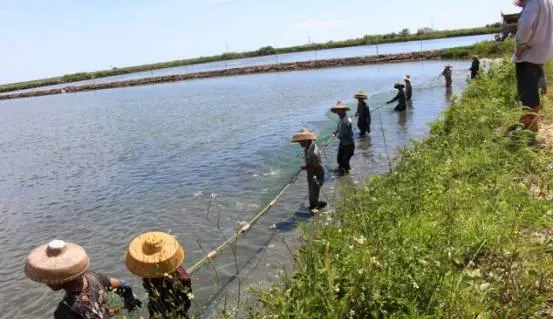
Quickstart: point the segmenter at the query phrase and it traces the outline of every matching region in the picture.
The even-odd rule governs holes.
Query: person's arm
[[[333,137],[337,137],[339,132],[340,126],[339,122],[337,125],[337,127],[333,134],[332,135]]]
[[[387,104],[390,104],[399,100],[400,96],[401,93],[398,93],[393,99],[387,102]]]
[[[129,284],[125,280],[114,278],[112,278],[102,274],[96,274],[102,285],[107,289],[114,289],[117,294],[121,296],[124,300],[125,308],[130,311],[135,310],[138,306],[138,308],[142,307],[142,302],[136,298]]]
[[[528,2],[522,12],[518,21],[516,37],[516,51],[515,55],[519,58],[532,46],[533,42],[534,34],[536,31],[536,24],[539,12],[539,5],[538,1],[528,1]]]

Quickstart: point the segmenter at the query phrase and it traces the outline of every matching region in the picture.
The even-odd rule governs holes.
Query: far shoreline
[[[500,28],[494,25],[489,25],[484,27],[467,29],[449,30],[435,30],[419,33],[411,33],[406,29],[399,33],[392,33],[380,35],[366,35],[360,38],[337,41],[330,41],[323,43],[314,43],[290,47],[274,48],[271,46],[266,46],[254,51],[240,52],[228,52],[218,55],[163,62],[118,68],[116,67],[106,70],[87,72],[82,72],[53,77],[13,83],[8,83],[0,85],[0,93],[10,92],[62,84],[96,79],[120,75],[151,71],[155,70],[215,62],[230,61],[242,59],[274,55],[351,47],[355,47],[371,45],[383,45],[392,43],[420,41],[492,34],[499,32]]]
[[[354,66],[377,64],[408,62],[443,59],[447,49],[423,51],[408,53],[342,58],[293,62],[255,66],[224,69],[220,70],[189,73],[174,75],[151,77],[137,79],[91,84],[87,84],[76,86],[69,86],[62,88],[7,94],[0,95],[0,100],[18,99],[22,98],[81,92],[147,85],[185,81],[190,80],[256,74],[265,73],[286,72]]]

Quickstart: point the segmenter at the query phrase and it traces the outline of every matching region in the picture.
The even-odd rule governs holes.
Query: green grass
[[[505,128],[518,120],[520,106],[515,93],[514,66],[508,62],[503,62],[468,86],[461,97],[454,100],[442,119],[432,124],[430,135],[425,140],[412,143],[403,153],[393,172],[372,178],[360,189],[341,184],[341,200],[332,204],[335,209],[329,226],[327,216],[321,216],[302,236],[304,244],[296,255],[294,273],[282,276],[280,282],[270,289],[258,292],[262,312],[250,311],[249,318],[543,318],[553,313],[553,167],[550,153],[531,146],[532,136],[523,132],[513,137],[503,137]],[[552,101],[547,99],[546,113],[550,112]],[[550,65],[548,75],[553,76]]]
[[[515,45],[514,39],[509,39],[505,41],[487,41],[474,44],[475,45],[453,48],[445,49],[442,54],[442,58],[447,59],[451,59],[468,58],[474,55],[486,57],[503,57],[507,53],[513,52]]]
[[[462,36],[497,33],[501,30],[498,24],[494,24],[485,27],[455,30],[438,30],[425,32],[421,31],[411,35],[407,29],[405,29],[398,33],[392,33],[381,35],[366,35],[360,38],[351,39],[340,41],[334,41],[289,47],[277,48],[270,46],[266,46],[254,51],[244,52],[231,52],[218,55],[143,65],[91,72],[82,72],[44,79],[0,85],[0,92],[6,92],[79,81],[138,72],[203,63],[213,62],[278,54],[347,47],[356,46],[397,42],[423,40]]]

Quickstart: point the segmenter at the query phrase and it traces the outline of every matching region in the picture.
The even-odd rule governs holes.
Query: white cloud
[[[298,29],[314,31],[329,30],[334,29],[344,24],[344,20],[329,20],[331,19],[326,20],[315,18],[309,18],[295,24],[294,28]]]

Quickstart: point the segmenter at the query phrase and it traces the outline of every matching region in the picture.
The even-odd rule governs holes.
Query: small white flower
[[[377,266],[380,266],[381,265],[377,258],[375,257],[371,257],[371,263],[372,263]]]
[[[194,295],[192,293],[188,293],[187,296],[189,300],[193,300],[194,299]]]
[[[364,236],[362,236],[358,238],[354,238],[354,239],[358,244],[363,245],[365,243],[366,239]]]
[[[413,288],[418,289],[419,289],[419,287],[417,283],[415,282],[413,282]]]
[[[359,275],[362,275],[364,273],[364,269],[359,269],[358,271]]]

